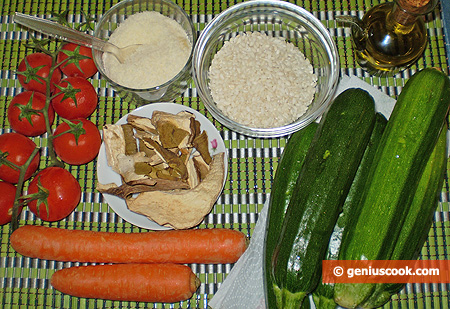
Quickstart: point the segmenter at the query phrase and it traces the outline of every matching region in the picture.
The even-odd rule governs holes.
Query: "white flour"
[[[111,54],[105,53],[103,57],[105,69],[107,76],[120,85],[131,88],[140,89],[150,88],[158,86],[166,82],[175,77],[185,65],[188,60],[192,46],[190,41],[185,31],[176,21],[157,12],[145,11],[130,16],[116,28],[110,37],[109,41],[119,47],[124,47],[133,44],[143,44],[122,64]]]

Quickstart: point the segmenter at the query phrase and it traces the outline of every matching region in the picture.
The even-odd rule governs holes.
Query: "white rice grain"
[[[239,35],[227,41],[215,56],[209,69],[210,89],[214,100],[220,110],[228,117],[237,122],[251,127],[268,128],[283,126],[293,122],[305,113],[314,96],[317,78],[309,61],[294,44],[287,42],[282,38],[276,38],[257,32],[252,32]]]

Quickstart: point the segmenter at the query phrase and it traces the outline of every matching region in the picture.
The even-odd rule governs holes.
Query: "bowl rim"
[[[305,127],[323,114],[325,110],[329,105],[336,91],[339,80],[340,70],[340,62],[339,55],[336,44],[332,38],[330,33],[320,20],[311,13],[298,5],[289,2],[277,0],[251,0],[242,2],[228,8],[217,15],[207,24],[198,37],[194,52],[192,63],[193,69],[193,79],[198,93],[204,104],[213,117],[231,130],[251,137],[270,138],[288,135]],[[249,8],[255,8],[260,6],[267,8],[275,8],[286,9],[300,15],[316,28],[326,42],[324,46],[332,68],[330,86],[327,91],[326,100],[312,114],[308,115],[299,122],[294,122],[284,126],[272,128],[260,128],[247,126],[236,122],[226,117],[221,113],[217,111],[219,109],[213,105],[207,100],[207,96],[204,89],[199,87],[199,78],[200,54],[205,48],[207,42],[206,35],[214,28],[222,24],[224,18],[237,12]]]
[[[192,61],[194,50],[197,40],[197,30],[196,30],[192,20],[185,10],[180,6],[176,3],[170,0],[158,0],[158,1],[171,4],[178,9],[187,20],[192,31],[192,38],[190,54],[188,59],[183,67],[174,77],[162,84],[154,87],[146,88],[133,88],[121,85],[110,78],[103,69],[99,62],[101,59],[97,59],[96,55],[103,55],[103,52],[93,52],[93,60],[97,67],[99,72],[107,81],[113,85],[121,88],[122,90],[127,91],[139,93],[144,92],[151,92],[160,90],[169,87],[172,83],[178,79],[187,72],[192,71]],[[106,18],[110,16],[112,11],[121,9],[127,5],[134,2],[138,3],[144,0],[122,0],[117,3],[110,8],[106,13],[102,15],[100,19],[96,24],[93,34],[95,37],[99,38],[99,34],[101,30],[99,25],[103,23]],[[145,11],[140,11],[136,13],[144,12]]]

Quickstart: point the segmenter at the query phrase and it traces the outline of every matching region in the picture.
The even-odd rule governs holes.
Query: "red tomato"
[[[21,134],[11,132],[13,133],[5,133],[0,136],[0,153],[8,153],[7,160],[12,163],[16,164],[17,166],[21,166],[26,163],[26,162],[36,147],[36,144],[29,138]],[[19,171],[3,164],[0,167],[0,179],[4,180],[11,183],[17,183],[19,178]],[[32,160],[25,173],[25,180],[29,179],[39,166],[40,154],[39,151]]]
[[[36,110],[41,110],[45,108],[46,100],[46,96],[40,92],[26,91],[15,96],[11,101],[8,108],[8,118],[11,128],[15,131],[27,136],[36,136],[41,135],[46,132],[45,119],[42,112],[36,113]],[[51,104],[48,109],[48,113],[50,125],[54,122],[55,114]]]
[[[70,77],[78,77],[88,78],[93,76],[97,72],[97,68],[93,60],[92,49],[72,43],[66,43],[58,54],[57,58],[57,62],[60,63],[67,59],[68,57],[72,57],[60,66],[61,71],[66,75]]]
[[[78,123],[82,122],[83,129],[85,130],[85,133],[80,135],[77,142],[73,133],[66,133],[55,138],[53,142],[54,149],[57,155],[65,162],[72,165],[78,165],[85,164],[93,160],[98,155],[101,144],[101,136],[98,129],[91,121],[84,119],[77,120],[73,120],[72,123]],[[67,123],[64,122],[57,126],[54,132],[54,136],[58,135],[71,129]]]
[[[58,87],[53,94],[57,95],[52,101],[53,108],[58,115],[69,120],[89,117],[97,107],[98,101],[97,93],[91,83],[85,79],[80,77],[69,77],[62,80],[57,86],[68,89],[68,91],[73,93],[70,95],[64,94]],[[70,89],[79,89],[80,91],[75,94]],[[73,100],[73,96],[75,96],[75,101]]]
[[[0,226],[11,222],[12,216],[12,210],[14,203],[16,191],[16,187],[13,185],[7,182],[0,181],[0,193],[1,191],[0,198]],[[23,207],[19,207],[19,215]]]
[[[30,183],[28,190],[29,195],[39,192],[38,183],[40,183],[48,192],[47,200],[48,206],[48,213],[46,205],[41,200],[34,200],[28,203],[30,210],[42,220],[47,221],[58,221],[66,217],[74,211],[78,204],[81,198],[81,189],[79,183],[69,171],[59,167],[47,167],[36,175]]]
[[[33,91],[37,91],[46,94],[46,90],[47,84],[45,80],[49,76],[52,65],[52,57],[46,54],[42,53],[33,53],[26,56],[20,63],[18,67],[18,79],[20,83],[26,90]],[[55,90],[54,84],[59,83],[62,77],[61,71],[57,68],[53,72],[50,82],[50,89],[53,93],[54,88]]]

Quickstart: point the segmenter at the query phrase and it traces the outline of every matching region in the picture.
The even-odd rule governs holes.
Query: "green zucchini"
[[[281,234],[272,258],[272,278],[278,308],[299,308],[305,296],[316,287],[321,277],[321,265],[327,249],[328,242],[358,167],[371,134],[375,120],[374,100],[365,90],[352,88],[348,89],[337,96],[321,120],[296,183],[282,226]]]
[[[268,272],[270,268],[273,251],[278,240],[281,227],[292,193],[306,155],[319,123],[313,122],[305,128],[292,134],[289,139],[284,149],[277,167],[274,178],[269,199],[269,205],[264,246],[263,268],[264,276],[264,284],[266,299],[267,308],[275,308],[276,306],[272,283]]]
[[[421,249],[426,241],[439,200],[440,193],[443,185],[444,176],[447,166],[447,127],[445,124],[438,141],[421,177],[410,208],[396,243],[391,259],[394,260],[414,260],[419,257]],[[371,296],[361,307],[364,308],[376,308],[381,306],[389,300],[393,294],[397,293],[403,288],[404,284],[377,284],[374,292]]]
[[[312,307],[311,300],[310,302],[310,297],[306,296],[304,299],[304,300],[300,308],[303,309],[311,309]],[[316,306],[315,306],[316,308],[318,307]]]
[[[375,124],[369,141],[364,153],[360,164],[358,168],[348,194],[344,203],[342,212],[339,216],[330,239],[325,259],[328,260],[336,260],[338,257],[343,232],[348,222],[352,216],[356,215],[358,211],[357,207],[364,188],[365,183],[367,179],[367,172],[371,165],[376,151],[387,122],[386,118],[377,112],[375,120]],[[316,289],[313,292],[313,297],[316,308],[321,309],[329,309],[336,308],[337,305],[334,300],[334,284],[329,284],[320,282]]]
[[[391,258],[392,254],[421,175],[433,150],[446,117],[450,101],[450,81],[444,73],[435,69],[425,69],[416,73],[407,81],[397,101],[382,137],[380,144],[375,155],[374,162],[369,172],[367,184],[361,202],[361,213],[351,223],[350,227],[344,233],[339,258],[341,260],[387,260]],[[336,302],[343,307],[354,308],[363,303],[370,297],[374,290],[376,284],[344,284],[340,283],[335,285],[334,296]]]

